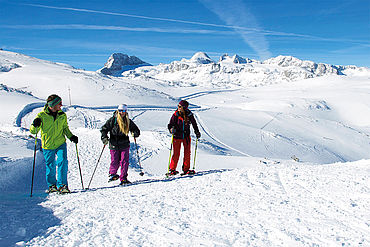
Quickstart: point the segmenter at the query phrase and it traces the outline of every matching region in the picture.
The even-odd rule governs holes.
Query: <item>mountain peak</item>
[[[276,57],[268,59],[263,62],[264,64],[277,65],[281,67],[287,67],[285,68],[294,67],[298,67],[304,69],[310,73],[312,73],[316,75],[317,76],[321,76],[325,74],[342,74],[341,69],[339,67],[327,64],[320,63],[318,64],[312,61],[302,60],[292,56],[284,56],[280,55]]]
[[[241,64],[250,63],[253,61],[248,58],[244,58],[236,54],[233,56],[232,57],[227,54],[225,54],[220,57],[219,62],[223,61],[226,62],[231,62],[235,64]]]
[[[139,67],[144,66],[151,66],[150,64],[143,61],[135,56],[128,56],[127,54],[119,53],[113,53],[105,64],[103,68],[99,70],[102,73],[108,75],[118,76],[123,72],[128,70],[132,70]]]
[[[198,52],[193,55],[193,56],[190,60],[190,61],[195,62],[201,64],[207,64],[214,63],[214,62],[206,53],[202,52]]]
[[[274,58],[271,58],[264,61],[265,64],[275,64],[283,67],[294,66],[300,66],[304,61],[292,56],[286,56],[280,55]]]

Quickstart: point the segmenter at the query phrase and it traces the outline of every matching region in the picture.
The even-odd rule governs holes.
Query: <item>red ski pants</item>
[[[170,165],[170,169],[172,170],[176,170],[176,169],[180,154],[181,144],[182,143],[184,147],[184,153],[183,164],[183,168],[182,166],[183,171],[188,171],[190,168],[190,164],[191,146],[191,137],[184,139],[173,139],[173,155],[171,159]]]

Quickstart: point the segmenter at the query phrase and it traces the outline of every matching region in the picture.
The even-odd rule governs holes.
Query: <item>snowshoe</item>
[[[175,170],[170,170],[170,172],[166,173],[166,175],[167,177],[177,175],[179,172]]]
[[[58,191],[59,194],[64,194],[71,193],[71,191],[69,189],[67,185],[64,185],[60,187]]]
[[[111,182],[119,179],[119,175],[115,174],[111,174],[110,173],[108,182]]]
[[[195,170],[187,170],[189,171],[185,171],[179,175],[182,175],[180,176],[189,175],[194,175],[195,174]]]
[[[49,189],[47,191],[47,193],[51,193],[58,192],[58,190],[56,186],[57,185],[53,185],[49,186]]]
[[[120,184],[120,185],[124,185],[131,184],[131,182],[129,180],[125,179],[121,181]]]

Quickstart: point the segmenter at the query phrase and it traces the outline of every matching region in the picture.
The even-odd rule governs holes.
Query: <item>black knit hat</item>
[[[189,105],[189,104],[186,100],[182,100],[179,102],[179,106],[180,105],[185,109],[187,109]]]

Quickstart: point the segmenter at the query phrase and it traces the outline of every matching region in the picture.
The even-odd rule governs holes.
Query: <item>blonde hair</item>
[[[125,115],[123,118],[122,118],[118,111],[116,111],[117,122],[119,126],[119,128],[121,132],[122,133],[126,135],[128,135],[129,131],[129,119],[127,111]]]
[[[186,110],[182,108],[182,109],[183,110],[179,111],[180,115],[184,120],[185,124],[188,124],[189,120],[189,118],[185,111]]]

